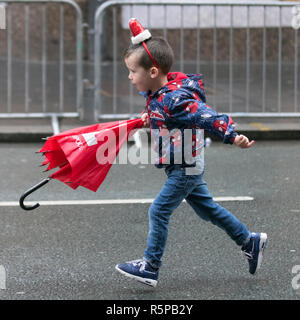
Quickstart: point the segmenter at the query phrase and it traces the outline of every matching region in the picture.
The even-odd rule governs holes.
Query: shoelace
[[[247,249],[243,250],[243,248],[241,251],[244,256],[249,260],[253,259],[254,244],[254,240],[252,243],[252,247],[250,250],[250,247],[247,251]]]
[[[147,263],[143,260],[135,260],[133,261],[130,262],[135,266],[139,266],[144,265]]]
[[[253,259],[253,255],[250,253],[246,251],[243,250],[241,251],[242,253],[248,260]]]
[[[136,260],[129,262],[133,264],[134,265],[132,266],[139,267],[139,270],[140,272],[144,271],[151,274],[156,274],[156,272],[150,271],[145,269],[146,265],[147,262],[143,260]]]
[[[140,267],[140,271],[144,270],[146,265],[146,261],[142,260],[135,260],[130,262],[134,265],[132,266],[139,267]]]

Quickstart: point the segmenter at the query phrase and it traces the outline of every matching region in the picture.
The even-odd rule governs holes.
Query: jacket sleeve
[[[234,131],[234,127],[230,123],[232,122],[230,117],[225,114],[220,114],[215,111],[209,107],[204,103],[200,101],[184,97],[184,95],[174,93],[170,98],[168,102],[168,119],[172,125],[181,128],[194,127],[205,130],[210,133],[221,138],[225,144],[233,144],[235,138],[238,134]]]

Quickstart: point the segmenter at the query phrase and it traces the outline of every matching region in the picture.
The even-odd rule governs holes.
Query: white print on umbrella
[[[111,129],[106,129],[104,130],[87,133],[82,134],[82,135],[88,146],[92,146],[98,144],[99,141],[97,140],[96,135],[101,134],[99,133],[107,132],[107,136],[110,136]],[[127,125],[126,123],[124,124],[120,124],[119,127],[119,131],[120,135],[123,134],[127,134]],[[79,148],[83,145],[79,138],[80,143],[78,143],[77,139],[80,137],[76,136],[73,136],[74,139],[76,139],[76,142]],[[114,137],[116,138],[115,135]]]

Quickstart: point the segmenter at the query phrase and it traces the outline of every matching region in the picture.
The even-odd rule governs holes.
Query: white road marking
[[[5,291],[6,287],[6,271],[4,266],[2,265],[0,265],[0,289],[4,289]]]
[[[143,204],[152,203],[155,199],[106,199],[102,200],[100,199],[98,200],[68,200],[34,201],[24,201],[25,205],[32,205],[37,202],[41,205],[45,206],[62,205],[93,205],[116,204]],[[243,196],[225,196],[223,197],[215,197],[213,198],[215,202],[238,201],[251,201],[255,199],[253,197]],[[0,201],[0,207],[8,207],[19,206],[19,201]]]

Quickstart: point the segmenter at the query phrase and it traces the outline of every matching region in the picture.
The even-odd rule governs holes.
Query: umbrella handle
[[[20,207],[25,210],[31,210],[35,209],[41,205],[38,203],[35,204],[31,206],[26,206],[24,203],[25,198],[32,193],[50,181],[50,179],[52,178],[48,177],[32,187],[23,193],[19,200]]]

